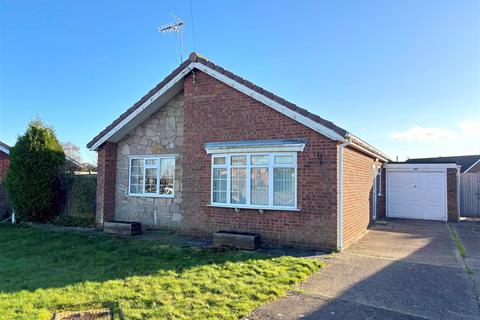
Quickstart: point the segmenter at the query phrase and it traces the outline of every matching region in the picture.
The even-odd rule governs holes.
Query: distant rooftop
[[[405,163],[455,163],[461,166],[460,172],[464,172],[477,162],[480,160],[480,155],[467,155],[463,156],[451,156],[443,157],[421,158],[414,158],[406,160]]]

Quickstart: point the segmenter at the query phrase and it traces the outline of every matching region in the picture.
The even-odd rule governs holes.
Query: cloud
[[[462,133],[466,135],[476,136],[480,136],[480,121],[476,120],[467,120],[458,123]]]
[[[438,128],[427,128],[416,126],[405,131],[393,132],[389,134],[389,137],[394,140],[401,141],[410,141],[427,142],[450,141],[455,141],[458,137],[458,133],[454,131],[446,129]]]

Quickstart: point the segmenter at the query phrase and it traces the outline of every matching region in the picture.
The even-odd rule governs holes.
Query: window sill
[[[146,194],[127,194],[128,197],[146,198],[163,198],[170,199],[174,198],[174,195],[162,195],[154,194],[150,195]]]
[[[274,211],[291,211],[298,212],[302,210],[300,208],[288,207],[280,207],[260,206],[254,206],[238,205],[218,204],[209,204],[206,206],[211,207],[218,207],[222,208],[241,209],[257,210]]]

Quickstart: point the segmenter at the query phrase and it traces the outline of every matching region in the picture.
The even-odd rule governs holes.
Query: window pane
[[[231,168],[231,204],[246,204],[246,168]]]
[[[227,169],[225,168],[214,168],[213,171],[213,202],[218,203],[226,203],[227,187]]]
[[[144,162],[143,159],[132,159],[131,162],[131,166],[130,175],[131,173],[130,182],[130,193],[135,194],[141,194],[143,193],[144,183],[144,177],[143,166]]]
[[[269,174],[269,168],[251,168],[251,204],[260,205],[268,205],[268,198],[269,192],[268,194]]]
[[[224,157],[214,157],[214,164],[217,165],[225,165],[226,163],[226,158]]]
[[[293,164],[294,162],[294,157],[290,155],[286,155],[284,156],[275,156],[275,164]]]
[[[130,187],[130,193],[135,194],[137,194],[142,193],[142,189],[143,185],[137,184],[132,184]]]
[[[231,165],[240,166],[245,166],[246,164],[246,156],[232,156],[231,159]]]
[[[132,176],[136,176],[141,175],[143,176],[143,166],[139,167],[141,166],[133,167],[132,165],[131,172]]]
[[[252,155],[251,158],[251,165],[268,165],[269,161],[269,156],[267,155]]]
[[[147,166],[154,165],[158,165],[158,159],[147,159],[146,158],[145,163]]]
[[[131,184],[143,185],[143,175],[141,176],[132,176],[131,179]]]
[[[157,177],[158,169],[156,168],[148,168],[146,169],[145,170],[145,193],[157,193],[157,183],[158,185]]]
[[[295,202],[295,168],[274,168],[274,205],[279,206],[294,206]]]
[[[174,186],[175,164],[175,158],[166,158],[164,159],[160,159],[160,194],[167,195],[173,195],[174,191]]]

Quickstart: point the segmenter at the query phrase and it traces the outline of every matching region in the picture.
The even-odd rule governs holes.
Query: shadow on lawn
[[[32,227],[0,225],[0,293],[12,293],[24,290],[33,291],[37,289],[58,288],[86,281],[100,282],[134,276],[145,276],[168,270],[178,271],[204,265],[244,261],[252,259],[267,259],[273,257],[255,252],[235,251],[216,252],[210,249],[166,245],[158,241],[151,241],[117,238],[102,234],[88,234],[53,232]]]

